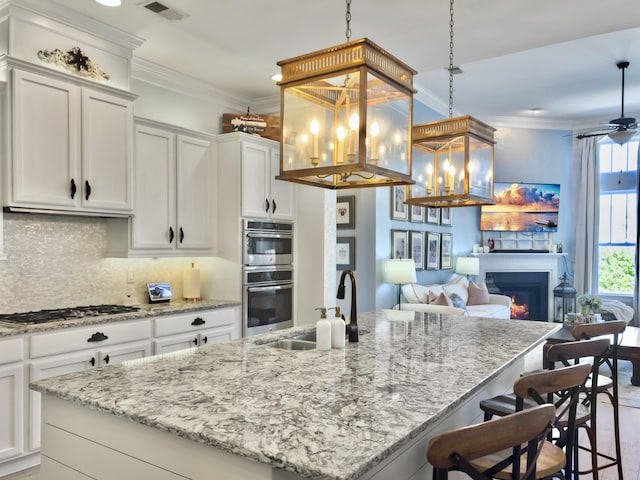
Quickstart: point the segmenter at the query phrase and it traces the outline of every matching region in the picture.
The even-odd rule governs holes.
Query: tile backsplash
[[[164,281],[171,283],[175,298],[180,299],[182,295],[183,272],[193,261],[201,271],[201,290],[203,298],[211,298],[211,275],[214,258],[200,257],[125,259],[105,258],[107,232],[106,219],[57,215],[4,213],[4,248],[7,259],[0,262],[0,313],[4,313],[104,303],[122,304],[127,294],[134,295],[142,304],[147,302],[146,283]],[[129,272],[136,283],[127,283]]]

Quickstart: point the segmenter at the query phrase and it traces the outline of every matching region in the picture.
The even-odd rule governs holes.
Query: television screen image
[[[557,231],[560,199],[560,184],[552,184],[518,183],[494,182],[494,199],[495,205],[482,206],[481,215],[480,230],[486,231],[539,232],[548,232]]]

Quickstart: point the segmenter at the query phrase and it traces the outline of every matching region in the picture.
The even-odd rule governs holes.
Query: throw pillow
[[[467,286],[461,283],[450,283],[452,284],[447,284],[443,286],[445,293],[451,298],[453,294],[458,295],[466,305],[468,303],[468,299],[469,295]]]
[[[458,295],[454,293],[449,296],[450,299],[454,307],[464,309],[466,309],[466,304],[462,298]]]
[[[489,293],[486,285],[483,281],[480,286],[476,285],[473,281],[470,281],[468,291],[469,296],[468,298],[467,305],[482,305],[489,304]]]
[[[453,304],[450,298],[443,292],[436,296],[433,292],[429,292],[429,302],[430,304],[446,306],[453,307]]]

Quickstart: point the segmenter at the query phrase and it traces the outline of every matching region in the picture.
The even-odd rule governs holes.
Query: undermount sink
[[[274,342],[268,343],[267,346],[277,348],[288,350],[306,350],[315,349],[316,345],[315,341],[311,341],[299,339],[296,337],[289,339],[284,339],[278,340]],[[313,337],[315,340],[315,332],[313,332]]]
[[[302,340],[306,341],[315,342],[316,340],[316,331],[314,330],[309,332],[308,332],[294,336],[293,339],[298,340]]]

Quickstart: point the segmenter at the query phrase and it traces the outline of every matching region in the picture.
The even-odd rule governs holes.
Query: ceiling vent
[[[179,21],[189,16],[163,3],[156,1],[152,1],[150,2],[143,2],[141,5],[152,12],[157,14],[171,21]]]

